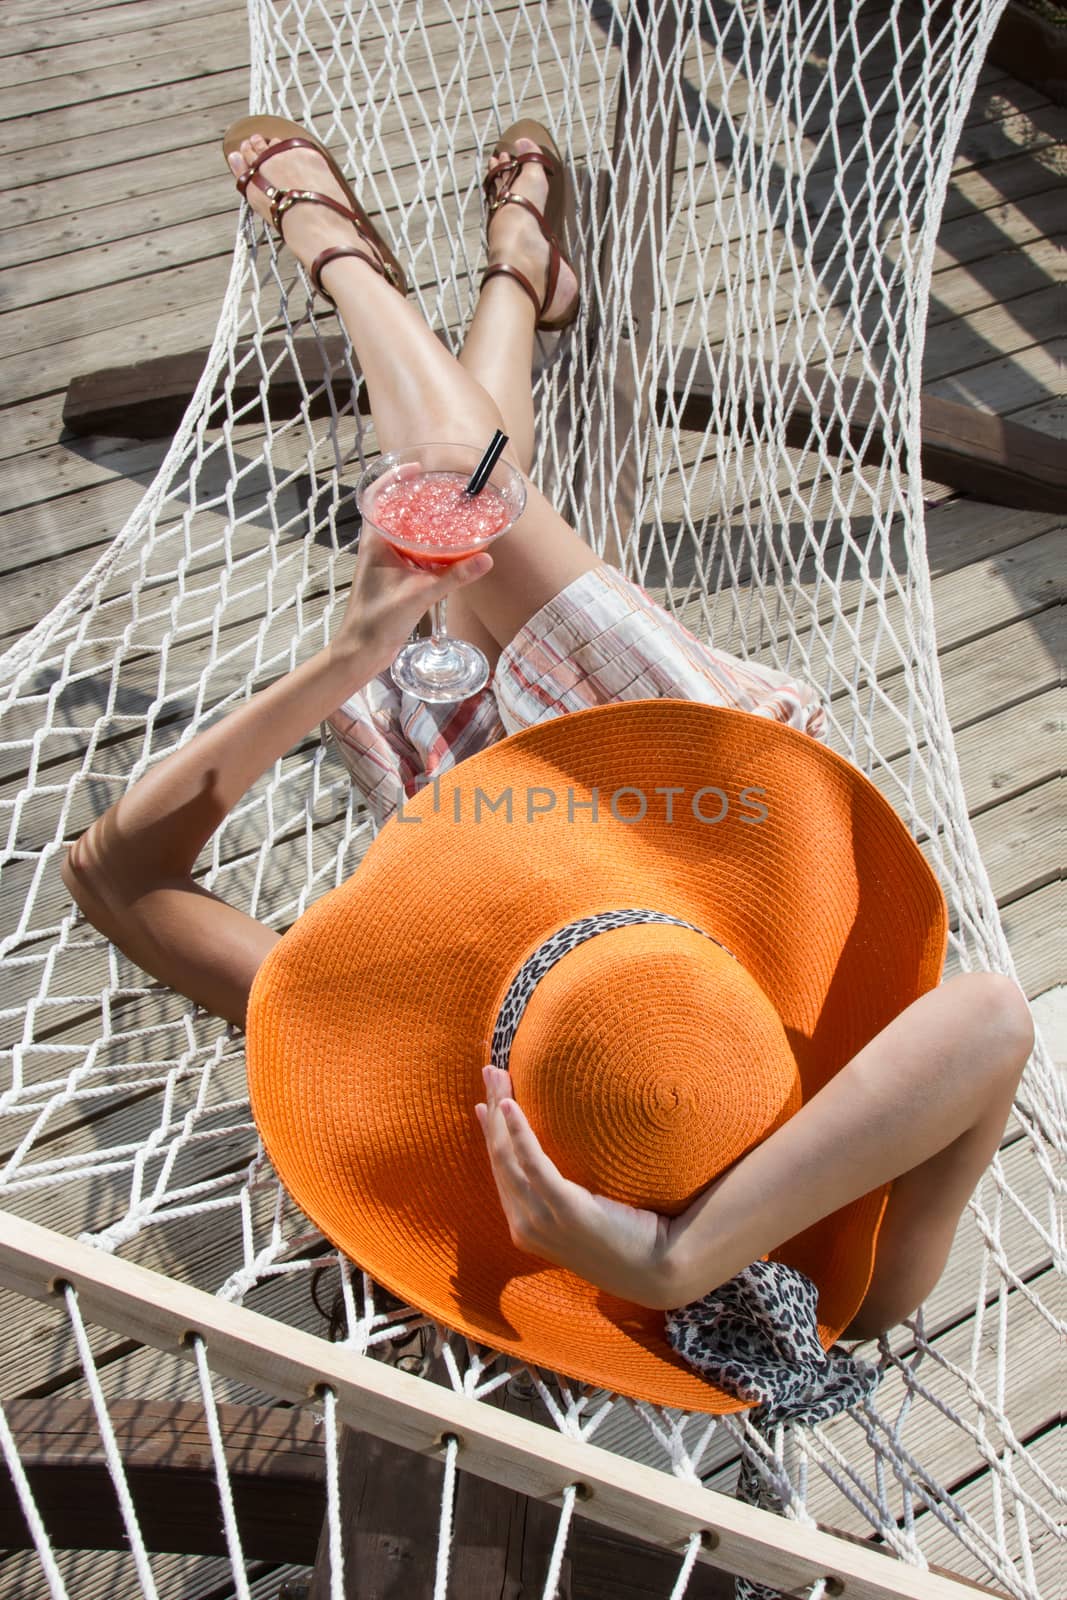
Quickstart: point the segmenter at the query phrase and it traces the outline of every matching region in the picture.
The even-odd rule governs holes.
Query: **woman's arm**
[[[960,1212],[997,1146],[1034,1033],[1025,1001],[1011,980],[988,973],[958,976],[916,1001],[862,1050],[799,1112],[704,1191],[685,1212],[672,1220],[606,1200],[565,1179],[546,1157],[510,1091],[509,1075],[486,1068],[487,1101],[478,1111],[498,1187],[515,1243],[618,1295],[652,1307],[670,1309],[695,1301],[754,1261],[851,1201],[906,1174],[909,1181],[895,1188],[890,1208],[900,1200],[900,1257],[910,1250],[913,1260],[896,1264],[924,1285],[905,1310],[913,1309],[938,1273]],[[911,1292],[902,1282],[899,1297],[908,1300]]]
[[[148,973],[226,1019],[242,1025],[253,975],[279,936],[272,930],[197,885],[191,874],[201,849],[251,785],[310,730],[387,665],[422,614],[435,600],[491,570],[492,560],[486,553],[458,563],[441,575],[404,564],[371,530],[365,529],[344,619],[335,640],[315,657],[193,739],[144,776],[70,848],[63,866],[64,883],[89,920]]]

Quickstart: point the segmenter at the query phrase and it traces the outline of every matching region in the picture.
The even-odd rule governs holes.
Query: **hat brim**
[[[894,1017],[939,981],[946,946],[947,908],[935,877],[890,804],[854,767],[808,736],[755,716],[686,702],[642,701],[606,706],[539,724],[465,761],[388,823],[354,876],[307,911],[268,956],[255,979],[248,1014],[248,1069],[254,1115],[280,1179],[320,1230],[383,1285],[448,1326],[532,1364],[636,1398],[694,1411],[729,1412],[745,1407],[679,1361],[666,1342],[663,1313],[615,1299],[562,1270],[523,1254],[511,1244],[475,1114],[496,1012],[516,968],[548,935],[579,916],[629,906],[667,911],[712,933],[743,963],[777,1008],[795,1052],[806,1101]],[[848,1326],[866,1294],[888,1190],[880,1187],[773,1251],[811,1276],[819,1291],[820,1338],[826,1348]],[[644,794],[648,808],[642,821],[619,820],[638,803],[620,798],[614,815],[607,798],[625,789]],[[513,808],[474,811],[475,790],[497,801],[510,788]],[[701,820],[722,808],[706,794],[713,786],[729,801],[720,822]],[[667,821],[666,787],[676,790]],[[587,806],[598,791],[596,821]]]

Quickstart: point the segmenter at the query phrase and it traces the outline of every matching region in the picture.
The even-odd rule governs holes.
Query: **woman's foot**
[[[504,265],[517,269],[529,280],[542,300],[548,281],[552,248],[539,227],[536,218],[522,205],[504,204],[490,217],[487,230],[489,266]],[[550,303],[541,313],[541,322],[555,323],[564,318],[576,302],[579,290],[577,276],[561,254],[557,279]],[[543,216],[550,188],[548,177],[540,162],[523,163],[509,191],[528,200]],[[511,157],[506,150],[489,158],[488,177],[509,165]],[[538,152],[539,146],[529,138],[519,138],[514,146],[517,153]],[[534,307],[518,281],[511,279],[513,290]],[[488,280],[497,283],[505,281],[501,276]]]
[[[283,238],[315,280],[314,265],[325,253],[335,250],[359,251],[346,259],[372,270],[392,279],[388,261],[373,236],[374,229],[363,228],[326,205],[300,200],[285,208],[278,226]],[[259,164],[258,174],[272,190],[306,192],[323,196],[351,213],[354,199],[337,178],[323,154],[311,146],[282,150]],[[255,134],[241,143],[239,150],[228,157],[228,164],[239,181],[271,145],[281,142]],[[254,181],[247,184],[244,193],[255,214],[273,223],[272,198]]]

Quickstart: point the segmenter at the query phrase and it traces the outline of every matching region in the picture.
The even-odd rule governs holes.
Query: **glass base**
[[[485,687],[489,679],[489,667],[486,657],[478,648],[468,642],[447,637],[436,645],[432,639],[418,639],[405,646],[392,662],[391,676],[399,688],[428,703],[451,703],[467,699]]]

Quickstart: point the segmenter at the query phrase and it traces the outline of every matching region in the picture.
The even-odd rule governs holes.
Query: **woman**
[[[603,632],[598,603],[640,638],[659,639],[622,697],[694,699],[757,713],[811,734],[822,728],[814,692],[777,674],[705,650],[609,570],[528,481],[526,513],[500,543],[438,575],[408,567],[369,530],[364,531],[343,622],[329,647],[153,768],[70,848],[63,879],[87,918],[144,969],[209,1010],[242,1026],[253,982],[280,935],[202,889],[191,876],[200,851],[252,783],[319,722],[330,719],[380,819],[429,771],[459,743],[455,722],[400,728],[385,701],[388,664],[432,603],[448,594],[455,633],[478,644],[497,669],[498,702],[488,691],[478,704],[483,744],[528,723],[611,697],[584,668],[585,701],[547,694],[532,710],[515,688],[526,653],[546,646],[546,615]],[[737,1162],[675,1221],[605,1199],[563,1176],[533,1134],[504,1070],[485,1067],[485,1100],[476,1107],[499,1198],[515,1246],[637,1305],[665,1308],[691,1302],[805,1225],[890,1182],[870,1281],[844,1336],[874,1337],[914,1310],[938,1280],[966,1199],[998,1146],[1033,1036],[1028,1007],[1014,982],[983,972],[956,977],[916,999],[863,1046],[806,1105]],[[535,326],[565,326],[577,311],[577,278],[542,219],[560,215],[563,174],[548,136],[520,125],[500,141],[488,167],[490,264],[462,354],[454,360],[395,286],[392,258],[325,157],[308,143],[269,145],[261,132],[238,139],[228,161],[256,214],[270,216],[345,323],[367,381],[379,445],[384,452],[438,439],[483,447],[498,427],[510,437],[509,459],[525,472],[532,461],[534,423],[530,376]],[[668,1237],[683,1244],[676,1269],[665,1269]]]

